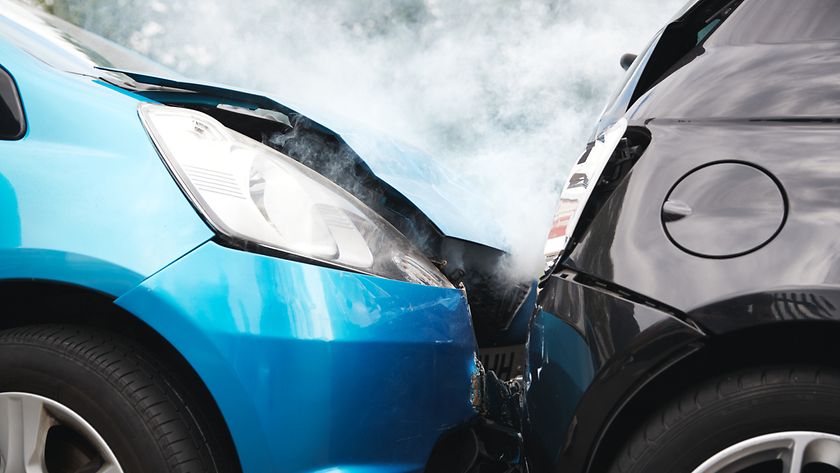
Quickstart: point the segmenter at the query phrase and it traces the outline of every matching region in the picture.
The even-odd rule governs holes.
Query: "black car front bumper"
[[[600,285],[596,281],[571,272],[559,272],[545,280],[540,295],[540,308],[533,321],[529,346],[529,385],[526,398],[527,414],[526,445],[533,472],[560,471],[570,473],[587,471],[605,434],[630,399],[661,371],[696,350],[704,335],[701,330],[679,318],[679,314],[669,313],[668,309],[637,295]]]

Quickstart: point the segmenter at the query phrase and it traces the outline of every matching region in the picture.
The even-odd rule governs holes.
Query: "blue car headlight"
[[[246,248],[254,245],[312,261],[373,275],[433,286],[452,287],[443,274],[398,231],[380,216],[347,192],[317,173],[280,152],[226,127],[212,117],[198,111],[155,104],[142,104],[139,108],[140,117],[165,162],[187,196],[219,235]]]

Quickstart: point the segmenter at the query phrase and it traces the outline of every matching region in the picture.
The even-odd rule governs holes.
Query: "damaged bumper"
[[[525,385],[521,376],[511,381],[501,381],[493,371],[487,371],[477,362],[478,369],[473,378],[473,404],[480,415],[466,424],[457,427],[446,433],[435,446],[426,469],[426,473],[523,473],[527,472],[524,456],[524,443],[522,435]]]
[[[472,421],[487,404],[488,396],[482,392],[480,401],[473,390],[484,381],[477,369],[474,336],[465,294],[456,289],[423,286],[314,266],[230,249],[210,242],[188,254],[119,299],[117,303],[155,327],[181,351],[207,385],[228,424],[245,473],[276,471],[406,472],[423,470],[440,435]]]
[[[633,395],[658,372],[696,349],[695,345],[704,335],[699,329],[658,308],[653,308],[651,302],[610,291],[588,279],[567,271],[553,274],[545,280],[539,299],[540,309],[532,322],[529,346],[526,440],[529,466],[535,471],[560,471],[574,473],[604,471],[590,468],[606,432],[618,422],[619,415]]]

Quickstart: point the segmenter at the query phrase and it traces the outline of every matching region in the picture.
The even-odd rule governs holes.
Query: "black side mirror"
[[[620,60],[620,64],[623,70],[628,70],[629,68],[637,58],[636,54],[628,53],[621,56]]]

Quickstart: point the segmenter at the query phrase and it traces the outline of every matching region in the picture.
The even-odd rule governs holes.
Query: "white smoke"
[[[193,77],[279,93],[354,117],[426,150],[469,181],[484,202],[483,210],[468,209],[476,225],[495,220],[514,257],[509,271],[518,278],[534,277],[542,268],[542,249],[561,184],[572,162],[582,150],[599,111],[623,74],[618,63],[621,53],[638,51],[686,0],[250,0],[184,0],[179,2],[111,0],[50,0],[52,11]]]

